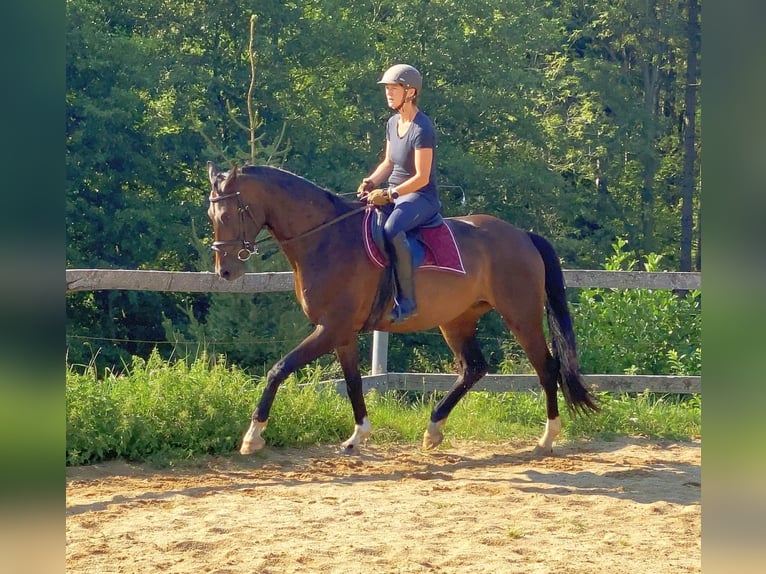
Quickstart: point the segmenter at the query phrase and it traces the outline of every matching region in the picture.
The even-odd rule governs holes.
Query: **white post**
[[[372,365],[371,374],[374,375],[387,374],[387,356],[389,333],[387,332],[374,331],[373,334],[372,359]]]

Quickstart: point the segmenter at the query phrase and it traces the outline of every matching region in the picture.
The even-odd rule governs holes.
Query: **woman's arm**
[[[384,183],[392,173],[394,166],[393,162],[390,158],[389,151],[389,144],[387,140],[384,159],[367,178],[364,178],[357,191],[357,195],[361,197],[366,193],[378,187]]]
[[[429,181],[434,154],[432,148],[416,148],[414,151],[415,174],[411,177],[400,184],[395,186],[397,192],[400,196],[417,191],[427,185]]]

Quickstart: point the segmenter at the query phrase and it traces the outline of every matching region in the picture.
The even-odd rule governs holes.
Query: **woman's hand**
[[[369,192],[370,192],[374,189],[375,185],[372,179],[368,178],[364,178],[359,186],[357,190],[357,198],[363,198],[367,196]]]
[[[371,191],[366,197],[367,203],[372,204],[378,206],[382,206],[387,204],[391,202],[391,200],[387,190],[378,188]]]

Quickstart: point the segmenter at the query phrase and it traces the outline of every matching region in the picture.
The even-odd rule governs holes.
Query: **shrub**
[[[678,294],[670,290],[628,289],[582,289],[572,306],[582,368],[584,372],[601,373],[697,375],[701,374],[701,292],[696,290]],[[638,263],[624,252],[626,240],[619,240],[613,247],[615,253],[607,262],[605,269],[633,271]],[[658,271],[661,256],[650,254],[644,266],[646,271]]]
[[[133,460],[144,460],[152,456],[191,456],[197,454],[234,450],[241,436],[244,422],[249,419],[255,399],[255,383],[240,370],[227,368],[222,358],[211,364],[205,354],[189,365],[185,361],[165,362],[155,350],[146,361],[136,356],[126,371],[118,375],[110,372],[101,380],[97,379],[94,365],[79,373],[69,366],[66,379],[67,464],[79,464],[118,457]]]

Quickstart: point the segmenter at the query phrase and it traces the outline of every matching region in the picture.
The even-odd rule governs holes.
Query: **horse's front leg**
[[[341,444],[345,453],[352,454],[357,453],[361,444],[372,432],[364,399],[362,379],[359,367],[359,353],[357,340],[355,339],[350,344],[337,348],[336,352],[345,378],[348,396],[351,403],[355,422],[354,431],[350,438]]]
[[[240,453],[244,455],[251,454],[264,447],[266,441],[261,436],[267,425],[270,410],[280,384],[292,373],[314,360],[332,350],[334,345],[325,328],[321,325],[317,325],[313,332],[307,337],[295,348],[273,366],[267,375],[265,388],[258,405],[252,417],[251,425],[243,438]]]
[[[487,373],[487,365],[475,335],[476,319],[469,316],[469,320],[455,322],[440,327],[445,340],[453,351],[457,360],[459,373],[457,379],[450,390],[434,408],[432,412],[429,424],[424,434],[422,445],[424,449],[432,449],[440,445],[444,437],[442,429],[448,416],[457,403],[472,387],[479,380]]]

